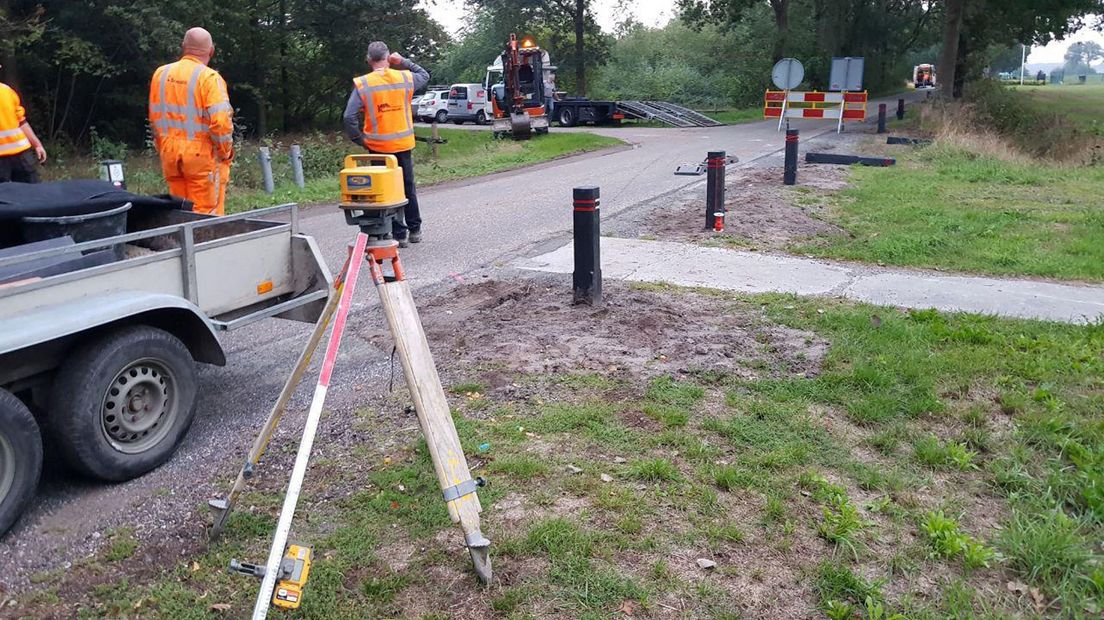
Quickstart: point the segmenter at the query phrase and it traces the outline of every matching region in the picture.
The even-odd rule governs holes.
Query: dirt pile
[[[821,219],[818,215],[826,208],[828,195],[846,187],[847,166],[811,165],[802,164],[799,169],[797,186],[789,187],[782,185],[782,168],[754,168],[729,170],[726,180],[726,229],[722,234],[704,230],[704,204],[700,192],[685,192],[666,198],[648,213],[644,230],[662,240],[700,242],[712,241],[725,245],[770,250],[781,250],[793,243],[820,236],[846,234],[842,229]]]
[[[828,345],[814,335],[769,323],[754,307],[737,307],[729,300],[691,292],[635,289],[618,282],[605,282],[603,307],[573,306],[567,277],[550,277],[496,280],[460,286],[422,305],[422,318],[438,364],[451,368],[479,366],[502,369],[508,373],[569,373],[618,372],[640,377],[701,371],[715,371],[749,378],[776,374],[814,376]],[[389,347],[385,333],[368,335],[380,347]]]

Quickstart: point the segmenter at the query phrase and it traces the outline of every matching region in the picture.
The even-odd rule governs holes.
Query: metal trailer
[[[219,218],[177,210],[146,210],[130,213],[127,234],[0,257],[0,269],[32,261],[47,263],[105,248],[125,248],[125,259],[0,285],[0,535],[13,524],[34,495],[42,463],[41,429],[50,435],[65,461],[77,472],[102,480],[121,481],[139,476],[168,461],[194,419],[198,382],[195,362],[224,366],[226,358],[217,334],[272,317],[314,323],[332,290],[332,279],[314,239],[299,232],[297,205],[287,205]],[[279,215],[276,221],[259,218]]]
[[[553,102],[552,117],[563,127],[570,127],[580,124],[602,124],[621,121],[626,116],[619,110],[617,102],[607,101],[590,100],[584,97],[568,97]]]
[[[595,124],[616,123],[625,119],[652,120],[676,127],[711,127],[724,125],[705,115],[675,104],[659,101],[612,101],[590,100],[584,97],[569,97],[553,102],[553,117],[561,126],[570,127],[579,124]]]

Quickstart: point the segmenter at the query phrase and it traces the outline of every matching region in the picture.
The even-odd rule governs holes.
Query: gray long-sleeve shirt
[[[363,103],[355,87],[349,96],[343,117],[346,134],[353,143],[363,146],[365,137],[362,129],[363,125],[360,117],[363,112]],[[411,71],[414,85],[412,90],[417,91],[428,85],[430,75],[426,70],[409,59],[404,59],[398,69]]]

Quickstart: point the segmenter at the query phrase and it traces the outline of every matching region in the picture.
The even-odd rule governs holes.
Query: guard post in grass
[[[274,193],[274,182],[271,164],[271,155],[269,147],[260,147],[258,160],[261,166],[264,190],[268,195]]]
[[[602,281],[600,261],[600,194],[598,186],[584,186],[573,188],[573,225],[574,247],[573,298],[575,304],[601,305],[602,300]]]
[[[707,152],[707,177],[705,223],[705,230],[714,230],[717,219],[717,213],[721,213],[723,218],[725,198],[725,173],[726,153],[722,151]]]
[[[898,120],[903,120],[905,115],[905,102],[904,98],[899,98],[897,103],[897,107],[896,116]]]
[[[796,179],[798,160],[799,134],[799,130],[795,129],[787,128],[785,138],[784,169],[783,185],[795,185]]]
[[[878,110],[877,133],[882,134],[886,132],[886,127],[887,105],[884,103],[880,103]]]
[[[305,181],[304,177],[302,155],[300,146],[296,144],[290,145],[289,158],[292,166],[294,182],[297,187],[301,188],[305,188]]]

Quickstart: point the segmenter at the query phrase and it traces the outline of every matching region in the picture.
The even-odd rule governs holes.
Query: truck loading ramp
[[[655,101],[617,101],[617,108],[628,117],[646,120],[656,120],[675,127],[711,127],[724,125],[709,117],[679,105],[667,102]]]

